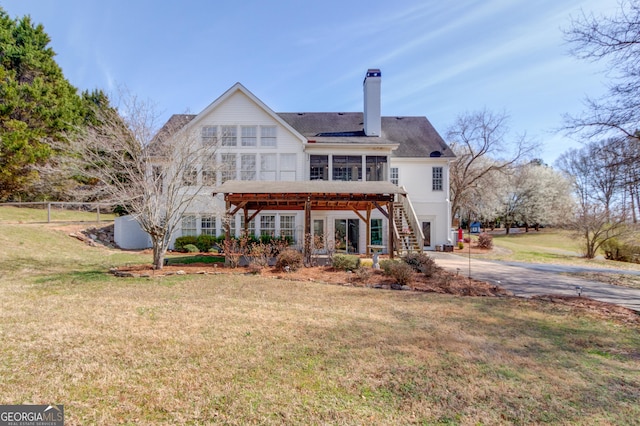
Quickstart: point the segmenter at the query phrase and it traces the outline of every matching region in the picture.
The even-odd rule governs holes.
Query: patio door
[[[359,219],[335,219],[335,232],[336,252],[359,253]]]

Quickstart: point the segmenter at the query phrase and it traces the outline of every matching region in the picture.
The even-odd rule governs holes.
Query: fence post
[[[47,203],[47,222],[50,223],[51,221],[51,202]]]

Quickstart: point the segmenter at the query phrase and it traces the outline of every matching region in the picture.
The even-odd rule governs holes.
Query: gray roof
[[[277,113],[280,117],[309,140],[318,143],[397,144],[398,148],[391,154],[396,157],[428,157],[432,156],[455,157],[451,150],[426,117],[381,117],[381,137],[369,137],[364,134],[363,127],[364,114],[357,112],[353,113]]]
[[[234,180],[227,181],[214,189],[213,193],[223,193],[228,194],[232,193],[243,194],[280,194],[284,193],[295,194],[406,194],[405,190],[387,181],[365,182],[355,181],[326,181],[322,180],[306,181],[241,181]]]
[[[408,116],[381,118],[381,137],[375,137],[365,136],[363,128],[363,113],[355,112],[348,113],[330,112],[328,113],[277,113],[277,115],[310,141],[320,144],[343,144],[394,145],[398,148],[391,152],[393,157],[440,157],[455,158],[454,154],[426,117]],[[162,140],[165,135],[171,134],[191,121],[196,115],[184,114],[177,114],[172,116],[154,138]]]

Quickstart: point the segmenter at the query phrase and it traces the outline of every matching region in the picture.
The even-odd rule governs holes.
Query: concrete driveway
[[[640,312],[640,290],[616,286],[596,281],[590,281],[576,277],[563,275],[560,273],[593,272],[603,272],[640,275],[638,271],[617,270],[574,266],[535,264],[481,260],[444,252],[430,252],[429,255],[435,260],[438,265],[451,272],[488,282],[499,286],[511,292],[520,297],[530,297],[536,295],[550,294],[575,295],[580,291],[582,296],[605,302],[617,304]]]

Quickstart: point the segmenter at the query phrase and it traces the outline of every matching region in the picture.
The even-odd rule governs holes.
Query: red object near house
[[[462,228],[459,228],[458,231],[458,242],[463,241],[463,232]]]

